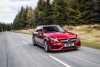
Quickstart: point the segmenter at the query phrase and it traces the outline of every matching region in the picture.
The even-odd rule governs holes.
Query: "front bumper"
[[[70,46],[66,47],[65,46],[64,47],[65,43],[59,43],[61,42],[54,43],[50,43],[49,49],[52,51],[57,51],[66,50],[70,50],[80,48],[81,44],[82,43],[78,40],[79,41],[74,42],[74,46]]]

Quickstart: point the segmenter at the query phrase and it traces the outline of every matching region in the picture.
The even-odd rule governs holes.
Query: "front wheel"
[[[44,41],[44,50],[47,52],[49,52],[49,45],[47,41]]]
[[[32,38],[33,46],[36,46],[35,38],[34,37]]]

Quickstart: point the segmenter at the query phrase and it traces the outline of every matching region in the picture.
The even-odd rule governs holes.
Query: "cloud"
[[[8,23],[13,22],[14,19],[16,15],[22,6],[25,7],[28,5],[28,6],[32,6],[32,8],[35,8],[37,4],[38,0],[0,0],[0,22],[4,22]]]

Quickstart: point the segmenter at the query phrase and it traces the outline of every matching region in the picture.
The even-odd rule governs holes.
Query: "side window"
[[[39,26],[38,30],[41,30],[42,28],[42,26]]]
[[[35,30],[35,32],[38,32],[38,30],[42,29],[42,26],[38,26]]]

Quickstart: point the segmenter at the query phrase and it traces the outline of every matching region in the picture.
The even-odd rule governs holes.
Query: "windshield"
[[[44,29],[44,33],[57,32],[64,32],[64,29],[59,26],[50,26],[42,28]]]

